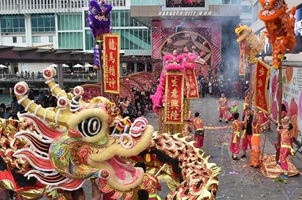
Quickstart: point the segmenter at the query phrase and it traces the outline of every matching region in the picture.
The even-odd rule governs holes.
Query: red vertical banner
[[[199,98],[198,86],[196,77],[194,69],[186,68],[185,71],[185,76],[187,93],[187,97],[188,99],[192,99]]]
[[[104,38],[103,36],[104,42],[103,59],[104,79],[104,92],[118,94],[120,93],[120,85],[119,81],[120,69],[119,71],[120,63],[120,35],[118,34],[104,34]]]
[[[270,69],[268,65],[261,61],[262,60],[257,59],[256,62],[255,77],[254,86],[255,92],[254,90],[255,100],[255,104],[257,107],[257,108],[266,112],[270,112],[269,111],[267,100],[267,94],[268,82],[270,74]]]
[[[165,87],[165,111],[164,120],[165,124],[182,124],[183,122],[183,110],[184,90],[184,74],[180,72],[167,72],[166,74]]]

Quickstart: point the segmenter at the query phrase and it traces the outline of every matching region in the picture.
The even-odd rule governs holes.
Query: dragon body
[[[240,47],[240,64],[244,64],[244,56],[247,55],[250,64],[254,64],[256,55],[263,51],[265,44],[265,33],[261,32],[259,40],[258,38],[255,34],[252,29],[245,25],[239,25],[235,30],[235,31],[237,38],[237,42],[239,43]]]
[[[292,8],[290,13],[286,11],[289,9],[287,3],[283,0],[259,0],[260,4],[262,7],[258,15],[259,19],[263,21],[265,25],[266,31],[266,35],[270,44],[272,45],[272,65],[276,70],[281,66],[281,61],[284,57],[284,55],[287,49],[292,52],[296,44],[294,28],[295,28],[295,18],[294,16],[296,11],[296,7]]]
[[[217,176],[219,175],[221,168],[216,166],[216,164],[208,162],[209,157],[203,158],[204,152],[200,149],[194,147],[192,142],[187,142],[185,137],[180,138],[178,134],[171,135],[167,134],[156,134],[155,132],[148,150],[139,155],[143,158],[149,157],[145,155],[151,154],[151,158],[148,162],[149,170],[150,173],[158,173],[158,178],[165,181],[171,190],[171,192],[167,195],[166,199],[171,200],[190,200],[188,199],[204,200],[215,199],[219,183]],[[160,168],[162,170],[158,172]]]

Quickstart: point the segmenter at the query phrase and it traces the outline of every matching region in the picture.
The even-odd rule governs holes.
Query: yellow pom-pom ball
[[[284,57],[284,55],[282,54],[278,54],[277,58],[278,56],[278,59],[282,60]]]

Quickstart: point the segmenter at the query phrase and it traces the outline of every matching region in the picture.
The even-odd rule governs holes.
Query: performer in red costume
[[[228,118],[227,114],[228,108],[228,101],[224,94],[225,93],[222,93],[220,98],[218,99],[219,109],[218,107],[219,113],[219,122],[221,122],[224,117],[226,123],[228,123]]]
[[[240,121],[238,121],[239,115],[239,113],[234,113],[234,121],[232,123],[233,134],[232,135],[230,147],[230,151],[232,152],[232,159],[235,160],[239,160],[239,158],[237,156],[238,152],[239,154],[240,147],[240,143],[242,127],[242,122]]]
[[[261,156],[260,142],[261,142],[260,132],[261,124],[260,119],[258,115],[258,110],[256,110],[254,114],[252,125],[252,130],[253,134],[251,138],[251,145],[250,162],[250,166],[255,167],[259,167],[259,166],[261,162],[260,156]]]
[[[194,140],[197,142],[193,145],[197,148],[201,148],[203,146],[204,140],[204,127],[203,122],[199,116],[200,115],[199,112],[196,112],[194,116],[196,116],[192,119],[188,120],[189,122],[193,123],[194,129],[195,129]]]
[[[246,116],[244,118],[243,126],[244,130],[242,136],[242,142],[243,156],[242,154],[241,158],[245,158],[246,157],[246,153],[249,146],[251,149],[251,143],[252,131],[253,113],[250,108],[247,108],[246,111]]]
[[[140,185],[140,189],[144,189],[144,190],[148,191],[149,195],[149,200],[161,200],[161,198],[157,195],[157,191],[162,189],[160,184],[156,176],[146,173],[146,166],[144,162],[137,162],[134,167],[139,167],[143,168],[144,172],[145,172],[142,183]]]
[[[281,133],[280,150],[279,163],[277,162],[281,167],[283,171],[283,174],[280,175],[280,178],[284,178],[287,179],[288,177],[288,168],[287,157],[294,154],[293,144],[293,140],[292,136],[291,131],[293,127],[292,124],[289,123],[289,119],[290,118],[286,117],[282,119],[282,125],[283,129],[279,130],[278,130],[280,135]]]

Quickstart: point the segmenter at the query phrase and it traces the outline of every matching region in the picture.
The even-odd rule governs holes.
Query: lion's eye
[[[274,3],[274,8],[279,8],[280,6],[280,5],[279,1],[278,1]]]
[[[96,135],[100,132],[102,127],[102,123],[101,120],[95,117],[91,117],[93,118],[88,118],[78,124],[78,131],[85,137],[92,137]]]

